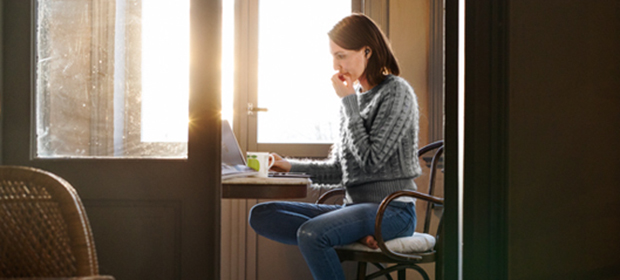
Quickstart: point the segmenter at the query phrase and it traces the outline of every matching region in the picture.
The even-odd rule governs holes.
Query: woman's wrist
[[[343,105],[344,109],[344,113],[349,117],[356,115],[359,115],[359,106],[358,104],[357,95],[353,94],[342,98],[341,101]]]

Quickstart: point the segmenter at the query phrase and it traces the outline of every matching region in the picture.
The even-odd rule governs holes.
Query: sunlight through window
[[[100,1],[92,5],[84,5],[84,1],[70,1],[38,0],[36,7],[35,75],[36,83],[36,158],[82,158],[97,157],[124,158],[187,158],[189,100],[189,0],[128,0]]]
[[[329,40],[327,33],[335,23],[351,13],[351,0],[315,0],[310,4],[304,1],[260,0],[259,9],[259,32],[258,107],[268,108],[268,112],[258,114],[258,143],[333,143],[338,134],[338,115],[340,102],[332,87],[331,78],[334,72],[329,47]]]
[[[142,1],[142,138],[142,142],[187,142],[188,120],[189,80],[189,0],[180,1],[158,0]]]
[[[223,0],[222,43],[222,63],[221,67],[222,71],[222,114],[222,119],[227,119],[232,126],[233,122],[233,107],[234,87],[233,88],[234,73],[234,0]]]

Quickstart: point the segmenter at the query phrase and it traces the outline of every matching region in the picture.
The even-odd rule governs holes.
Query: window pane
[[[38,0],[37,4],[36,55],[36,156],[40,158],[85,157],[142,157],[187,158],[189,71],[189,0],[178,1],[158,0]]]
[[[331,85],[331,77],[334,72],[329,47],[329,40],[327,33],[337,21],[351,13],[351,0],[318,0],[310,1],[270,0],[259,0],[259,43],[258,106],[268,108],[268,112],[258,113],[258,143],[333,143],[338,135],[338,115],[340,102]]]
[[[222,60],[221,64],[222,78],[221,82],[222,84],[221,96],[222,100],[222,110],[221,115],[222,119],[229,120],[229,124],[233,125],[234,87],[234,50],[235,44],[234,39],[235,17],[234,19],[235,5],[235,0],[223,0],[222,5]]]

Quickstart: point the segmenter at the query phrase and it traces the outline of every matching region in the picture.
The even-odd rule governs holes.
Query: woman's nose
[[[333,63],[333,69],[337,71],[341,70],[340,69],[340,66],[334,58]]]

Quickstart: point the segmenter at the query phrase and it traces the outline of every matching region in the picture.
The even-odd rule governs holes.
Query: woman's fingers
[[[331,78],[333,86],[335,90],[337,95],[342,98],[344,97],[355,93],[355,91],[353,87],[353,82],[349,76],[347,75],[343,75],[339,73],[335,73]]]

